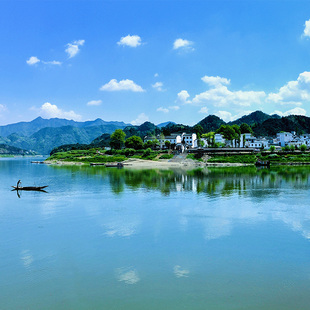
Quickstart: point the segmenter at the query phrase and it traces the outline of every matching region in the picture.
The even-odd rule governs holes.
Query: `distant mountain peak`
[[[215,115],[209,115],[199,122],[197,125],[201,125],[203,128],[205,132],[215,131],[217,129],[222,125],[224,125],[227,123],[222,120],[222,119]]]
[[[156,126],[160,128],[165,127],[169,125],[174,125],[177,123],[170,121],[166,121],[168,122],[164,122],[157,125]]]
[[[227,124],[232,125],[236,124],[239,125],[240,125],[243,123],[245,123],[251,126],[255,124],[263,123],[265,121],[271,118],[279,118],[279,116],[277,115],[270,115],[258,110],[246,115],[245,115],[238,119],[230,122]]]

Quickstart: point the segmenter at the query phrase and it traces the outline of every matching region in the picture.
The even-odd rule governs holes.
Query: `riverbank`
[[[180,162],[174,162],[170,160],[164,160],[166,159],[154,161],[150,160],[145,160],[132,158],[127,160],[123,161],[124,168],[135,169],[185,169],[185,170],[198,168],[209,167],[230,167],[249,166],[253,164],[241,163],[214,163],[202,162],[190,159],[186,159]],[[56,160],[47,160],[43,163],[50,165],[67,166],[73,166],[71,165],[80,166],[89,166],[89,163],[81,162],[66,161]]]
[[[310,165],[310,154],[302,153],[273,153],[243,154],[231,154],[213,155],[187,154],[185,153],[173,156],[172,154],[163,154],[159,152],[152,151],[147,153],[138,155],[136,151],[128,149],[123,150],[116,154],[111,155],[107,152],[94,150],[83,150],[63,152],[54,154],[45,161],[46,164],[61,165],[89,165],[92,163],[101,164],[122,162],[125,168],[152,169],[174,169],[172,168],[192,169],[204,167],[224,167],[253,166],[258,159],[265,161],[269,161],[272,166],[281,165]]]

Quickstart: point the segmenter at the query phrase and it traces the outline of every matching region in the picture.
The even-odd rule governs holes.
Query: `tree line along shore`
[[[298,150],[294,148],[288,147],[278,150],[272,147],[268,150],[263,150],[245,149],[241,152],[218,148],[216,152],[211,152],[206,148],[199,148],[195,151],[190,153],[185,151],[180,160],[175,161],[174,159],[180,157],[180,153],[172,148],[171,143],[165,143],[164,149],[159,149],[158,141],[154,140],[145,142],[138,136],[132,136],[126,139],[125,133],[120,128],[110,135],[110,147],[95,147],[92,145],[67,145],[56,148],[51,152],[51,156],[45,162],[52,163],[81,163],[85,164],[96,163],[108,163],[125,162],[129,160],[133,163],[133,159],[140,160],[146,160],[161,163],[168,162],[172,163],[177,162],[181,165],[187,165],[200,163],[200,165],[219,164],[235,164],[254,165],[258,159],[268,161],[272,164],[310,164],[310,154],[307,148],[302,147]]]

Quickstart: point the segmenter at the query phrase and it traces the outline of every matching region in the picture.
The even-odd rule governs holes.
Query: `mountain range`
[[[190,126],[171,122],[162,123],[157,126],[150,122],[145,122],[139,126],[135,126],[121,122],[107,122],[99,118],[93,121],[77,122],[70,120],[54,118],[50,119],[44,119],[39,117],[30,122],[21,122],[4,126],[0,126],[0,144],[16,147],[21,149],[34,151],[40,154],[49,154],[55,148],[62,145],[73,144],[85,144],[98,143],[98,141],[103,145],[107,145],[109,140],[109,134],[113,133],[116,129],[123,129],[127,137],[134,135],[138,135],[143,137],[148,134],[156,135],[162,132],[166,134],[174,132],[195,132],[195,126],[200,125],[204,132],[216,131],[222,125],[230,125],[246,123],[252,127],[253,131],[256,136],[275,136],[277,132],[284,131],[295,131],[298,133],[310,133],[310,118],[306,116],[294,115],[283,117],[276,115],[269,115],[260,111],[256,111],[231,122],[226,122],[214,115],[210,115],[203,119],[194,126]]]
[[[50,127],[53,128],[68,126],[79,128],[84,128],[96,126],[102,126],[107,133],[109,132],[112,133],[115,129],[119,128],[123,128],[129,125],[122,122],[111,121],[111,122],[104,121],[99,118],[93,121],[78,122],[71,120],[55,118],[47,119],[43,119],[41,116],[29,122],[21,122],[13,124],[6,125],[4,126],[0,126],[0,137],[6,137],[14,133],[21,133],[25,136],[30,136],[35,133],[44,128]]]

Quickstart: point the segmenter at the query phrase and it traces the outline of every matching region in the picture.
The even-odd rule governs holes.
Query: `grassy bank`
[[[61,152],[55,153],[45,160],[50,161],[77,162],[86,163],[98,163],[121,162],[131,158],[143,159],[148,160],[169,159],[174,156],[166,151],[154,151],[150,149],[142,150],[127,149],[117,150],[110,150],[106,151],[101,149],[89,149],[87,150],[73,150],[65,152]]]
[[[208,162],[213,163],[237,163],[254,164],[259,159],[266,161],[270,161],[271,164],[283,164],[306,163],[310,163],[310,153],[296,153],[292,152],[288,153],[284,152],[277,153],[272,153],[268,154],[264,153],[263,156],[261,153],[250,155],[241,154],[231,155],[218,155],[212,156],[208,160]]]
[[[269,160],[270,162],[274,164],[281,163],[309,163],[310,161],[310,153],[275,153],[271,154],[259,157],[263,160]]]
[[[209,160],[208,158],[208,162],[213,163],[238,163],[253,164],[257,161],[257,157],[254,155],[246,155],[242,154],[240,155],[218,156],[220,155],[212,156]]]

